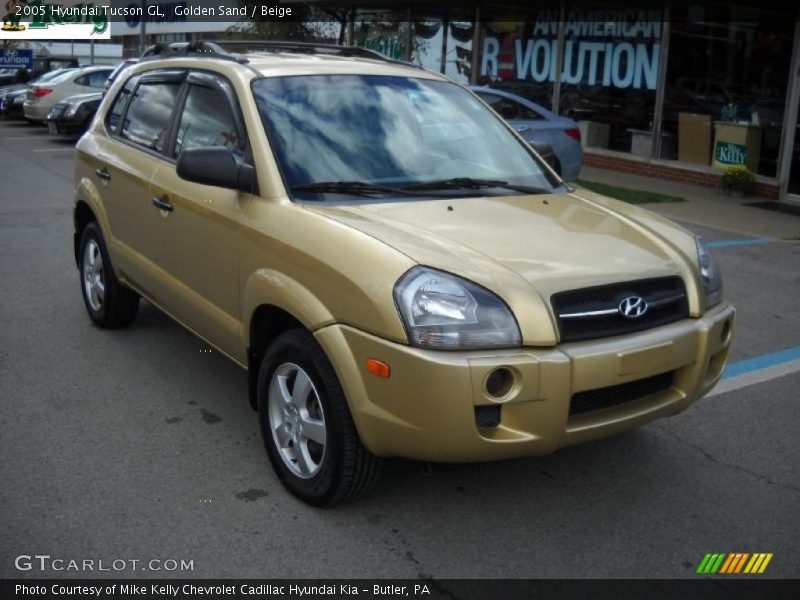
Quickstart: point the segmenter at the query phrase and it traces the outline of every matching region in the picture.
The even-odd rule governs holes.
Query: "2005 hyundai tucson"
[[[143,296],[248,371],[251,406],[257,409],[265,446],[275,471],[292,494],[320,506],[355,496],[374,483],[382,457],[397,456],[436,461],[477,461],[549,453],[563,446],[607,436],[686,409],[718,381],[729,354],[735,310],[723,300],[719,268],[702,243],[687,231],[652,213],[586,191],[569,189],[507,124],[471,92],[439,75],[353,48],[266,43],[258,52],[231,54],[215,44],[154,49],[113,84],[88,132],[78,143],[75,176],[75,252],[88,316],[102,328],[131,324]]]

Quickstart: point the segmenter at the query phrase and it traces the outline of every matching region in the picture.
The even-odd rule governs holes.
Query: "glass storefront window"
[[[775,177],[782,132],[795,24],[794,20],[754,7],[700,4],[676,7],[671,27],[662,129],[678,138],[677,160],[721,167],[742,163],[759,175]]]
[[[387,10],[357,9],[353,31],[353,45],[374,50],[390,58],[398,60],[406,60],[409,54],[407,46],[410,24],[406,19],[408,13],[404,10]]]
[[[553,103],[553,93],[557,67],[558,27],[559,12],[557,8],[537,10],[525,18],[514,14],[514,20],[482,23],[480,42],[477,83],[513,93],[551,110]]]
[[[657,9],[633,10],[629,7],[616,7],[603,4],[579,9],[567,8],[562,53],[563,60],[559,112],[578,121],[586,145],[631,153],[645,157],[651,157],[653,120],[659,71],[662,33],[662,11]]]
[[[413,31],[411,61],[424,68],[444,73],[455,80],[465,84],[470,83],[472,59],[472,44],[474,32],[474,22],[470,16],[456,13],[447,14],[419,11],[415,10],[413,14]]]

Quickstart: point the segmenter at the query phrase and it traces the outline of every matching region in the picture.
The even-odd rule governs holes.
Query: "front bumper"
[[[366,447],[375,454],[436,461],[477,461],[546,454],[564,446],[593,440],[634,428],[657,418],[679,413],[717,384],[730,352],[735,310],[724,302],[697,319],[689,319],[635,334],[560,345],[552,348],[525,348],[510,350],[456,352],[424,350],[388,341],[344,325],[327,326],[314,334],[333,364],[348,399],[356,426]],[[614,406],[580,414],[570,414],[572,395],[650,378],[663,373],[671,374],[671,385],[651,394]],[[493,400],[486,392],[486,380],[490,373],[501,366],[514,373],[514,385],[501,400]],[[500,405],[500,424],[494,427],[477,427],[475,407]],[[389,379],[370,374],[365,367],[369,357],[381,360],[392,368]]]

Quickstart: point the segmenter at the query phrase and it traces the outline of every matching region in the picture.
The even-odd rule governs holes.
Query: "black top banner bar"
[[[0,580],[0,597],[4,600],[47,599],[71,600],[86,599],[117,600],[161,600],[169,598],[180,600],[210,599],[219,600],[274,600],[281,599],[324,600],[335,598],[370,600],[393,598],[415,600],[477,600],[594,599],[652,600],[701,598],[705,600],[730,600],[745,599],[796,600],[800,595],[800,580],[776,580],[738,577],[699,577],[693,580],[444,580],[430,579],[362,580],[219,580],[207,579],[185,580],[86,579]]]
[[[778,22],[795,21],[798,16],[798,7],[793,3],[780,0],[764,0],[753,6],[745,2],[674,0],[605,1],[575,0],[508,0],[494,3],[447,0],[421,1],[360,1],[310,0],[305,2],[270,0],[12,0],[14,16],[26,23],[47,21],[51,23],[76,22],[104,19],[110,22],[149,23],[200,22],[346,22],[375,19],[383,22],[422,21],[446,17],[453,19],[474,20],[477,14],[482,22],[525,22],[534,21],[546,14],[548,20],[595,22],[625,21],[638,22],[651,20],[720,23],[745,20],[757,22]]]

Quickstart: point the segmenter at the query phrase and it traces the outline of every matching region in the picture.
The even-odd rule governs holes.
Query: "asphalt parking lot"
[[[71,195],[72,142],[52,139],[43,128],[0,120],[0,524],[0,577],[82,577],[93,573],[18,571],[13,563],[20,554],[45,554],[64,559],[193,560],[193,572],[123,570],[112,575],[159,577],[520,577],[692,577],[707,552],[774,552],[766,577],[797,577],[800,569],[800,372],[795,371],[754,383],[752,377],[701,401],[682,414],[615,438],[563,450],[549,457],[473,465],[424,466],[410,461],[390,460],[375,493],[361,501],[327,511],[306,507],[284,491],[270,468],[246,394],[245,373],[146,303],[133,327],[123,331],[103,331],[91,326],[82,303],[72,251]],[[800,345],[800,244],[776,241],[756,244],[720,244],[717,251],[725,277],[727,296],[739,309],[733,360],[752,374],[775,366],[769,355]],[[739,234],[689,224],[709,241],[742,241]]]

